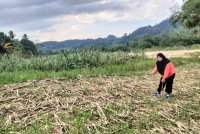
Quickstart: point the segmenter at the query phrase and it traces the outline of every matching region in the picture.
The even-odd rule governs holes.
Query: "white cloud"
[[[42,41],[49,40],[63,40],[73,38],[94,38],[103,35],[109,34],[108,31],[110,30],[100,30],[103,29],[109,29],[114,31],[109,32],[119,36],[123,33],[127,32],[125,24],[131,25],[131,23],[138,22],[144,22],[136,26],[143,26],[143,24],[150,24],[150,22],[158,22],[170,16],[170,9],[176,2],[181,4],[181,0],[98,0],[100,1],[92,0],[46,0],[35,0],[35,2],[24,0],[19,1],[15,0],[7,0],[7,2],[0,2],[0,7],[6,6],[10,2],[15,3],[7,7],[0,13],[0,17],[5,19],[0,20],[0,26],[3,27],[4,31],[10,29],[17,32],[21,33],[25,32],[29,35],[34,39],[38,39]],[[114,30],[114,27],[104,27],[112,25],[112,23],[117,25]],[[91,28],[96,28],[96,30]]]

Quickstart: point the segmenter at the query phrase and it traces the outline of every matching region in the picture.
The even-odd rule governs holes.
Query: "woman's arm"
[[[156,64],[153,70],[150,74],[151,75],[156,73],[157,71],[157,67]]]

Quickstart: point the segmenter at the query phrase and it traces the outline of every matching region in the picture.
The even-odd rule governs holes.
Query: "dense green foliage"
[[[149,36],[135,42],[133,42],[132,46],[137,48],[150,48],[155,46],[158,47],[165,47],[182,46],[190,46],[196,44],[200,44],[200,34],[195,34],[194,31],[196,30],[200,31],[199,27],[198,29],[196,28],[197,29],[189,30],[183,30],[175,32],[168,34],[162,34],[157,36],[149,37]]]
[[[122,52],[108,53],[103,53],[98,51],[94,51],[84,50],[85,51],[77,52],[63,52],[62,54],[52,55],[32,56],[28,58],[25,58],[19,55],[14,54],[1,56],[0,59],[1,60],[0,67],[0,72],[7,71],[11,72],[16,71],[34,70],[47,71],[57,71],[73,69],[78,68],[87,68],[98,67],[107,64],[121,64],[127,62],[131,60],[127,55],[127,54]],[[135,57],[140,57],[136,53]]]
[[[183,29],[182,30],[169,33],[164,33],[159,35],[153,36],[146,36],[143,38],[136,41],[132,41],[126,44],[119,45],[115,45],[106,48],[104,47],[100,50],[104,51],[112,51],[110,52],[119,51],[131,51],[139,49],[143,49],[152,48],[156,47],[161,48],[171,47],[180,46],[188,47],[193,45],[200,44],[200,28],[197,27],[189,30]]]
[[[28,38],[26,34],[24,34],[21,40],[15,39],[14,40],[15,36],[15,33],[14,35],[13,31],[9,31],[8,35],[7,35],[2,32],[0,32],[0,54],[3,54],[11,52],[13,53],[14,52],[25,54],[37,54],[38,52],[36,45],[37,44],[35,44],[30,40]],[[12,48],[10,46],[9,49],[4,47],[6,43],[7,45],[8,43],[11,44]]]
[[[182,7],[181,11],[178,11],[174,13],[171,17],[171,20],[174,25],[177,22],[179,22],[183,24],[183,26],[187,27],[188,28],[192,28],[198,26],[200,26],[200,1],[198,0],[186,0],[183,6]]]

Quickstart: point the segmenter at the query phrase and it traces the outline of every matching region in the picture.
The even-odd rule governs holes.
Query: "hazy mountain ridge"
[[[176,29],[180,28],[180,24],[179,26],[178,24],[176,28],[171,25],[168,19],[167,19],[153,26],[148,26],[142,27],[137,29],[131,33],[127,35],[127,34],[119,38],[113,35],[109,35],[105,38],[89,39],[80,39],[68,40],[60,42],[54,41],[43,42],[41,48],[44,51],[56,51],[64,49],[72,50],[77,49],[81,49],[93,46],[98,47],[104,47],[109,46],[115,44],[121,44],[136,40],[140,39],[146,36],[151,36],[158,35],[162,33],[167,33],[171,32]]]

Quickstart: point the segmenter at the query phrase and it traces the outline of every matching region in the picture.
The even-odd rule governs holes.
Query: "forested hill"
[[[115,44],[121,44],[136,40],[140,39],[146,36],[149,36],[158,35],[162,33],[167,33],[181,27],[179,25],[175,28],[171,25],[168,19],[163,21],[162,22],[153,26],[147,26],[136,29],[136,30],[129,34],[123,34],[125,35],[119,38],[113,35],[109,35],[105,38],[90,39],[86,39],[80,40],[81,39],[68,40],[60,42],[54,41],[43,42],[42,45],[41,49],[44,51],[57,51],[63,49],[69,49],[67,50],[74,49],[80,49],[89,47],[93,46],[98,47],[104,47],[109,46]]]

